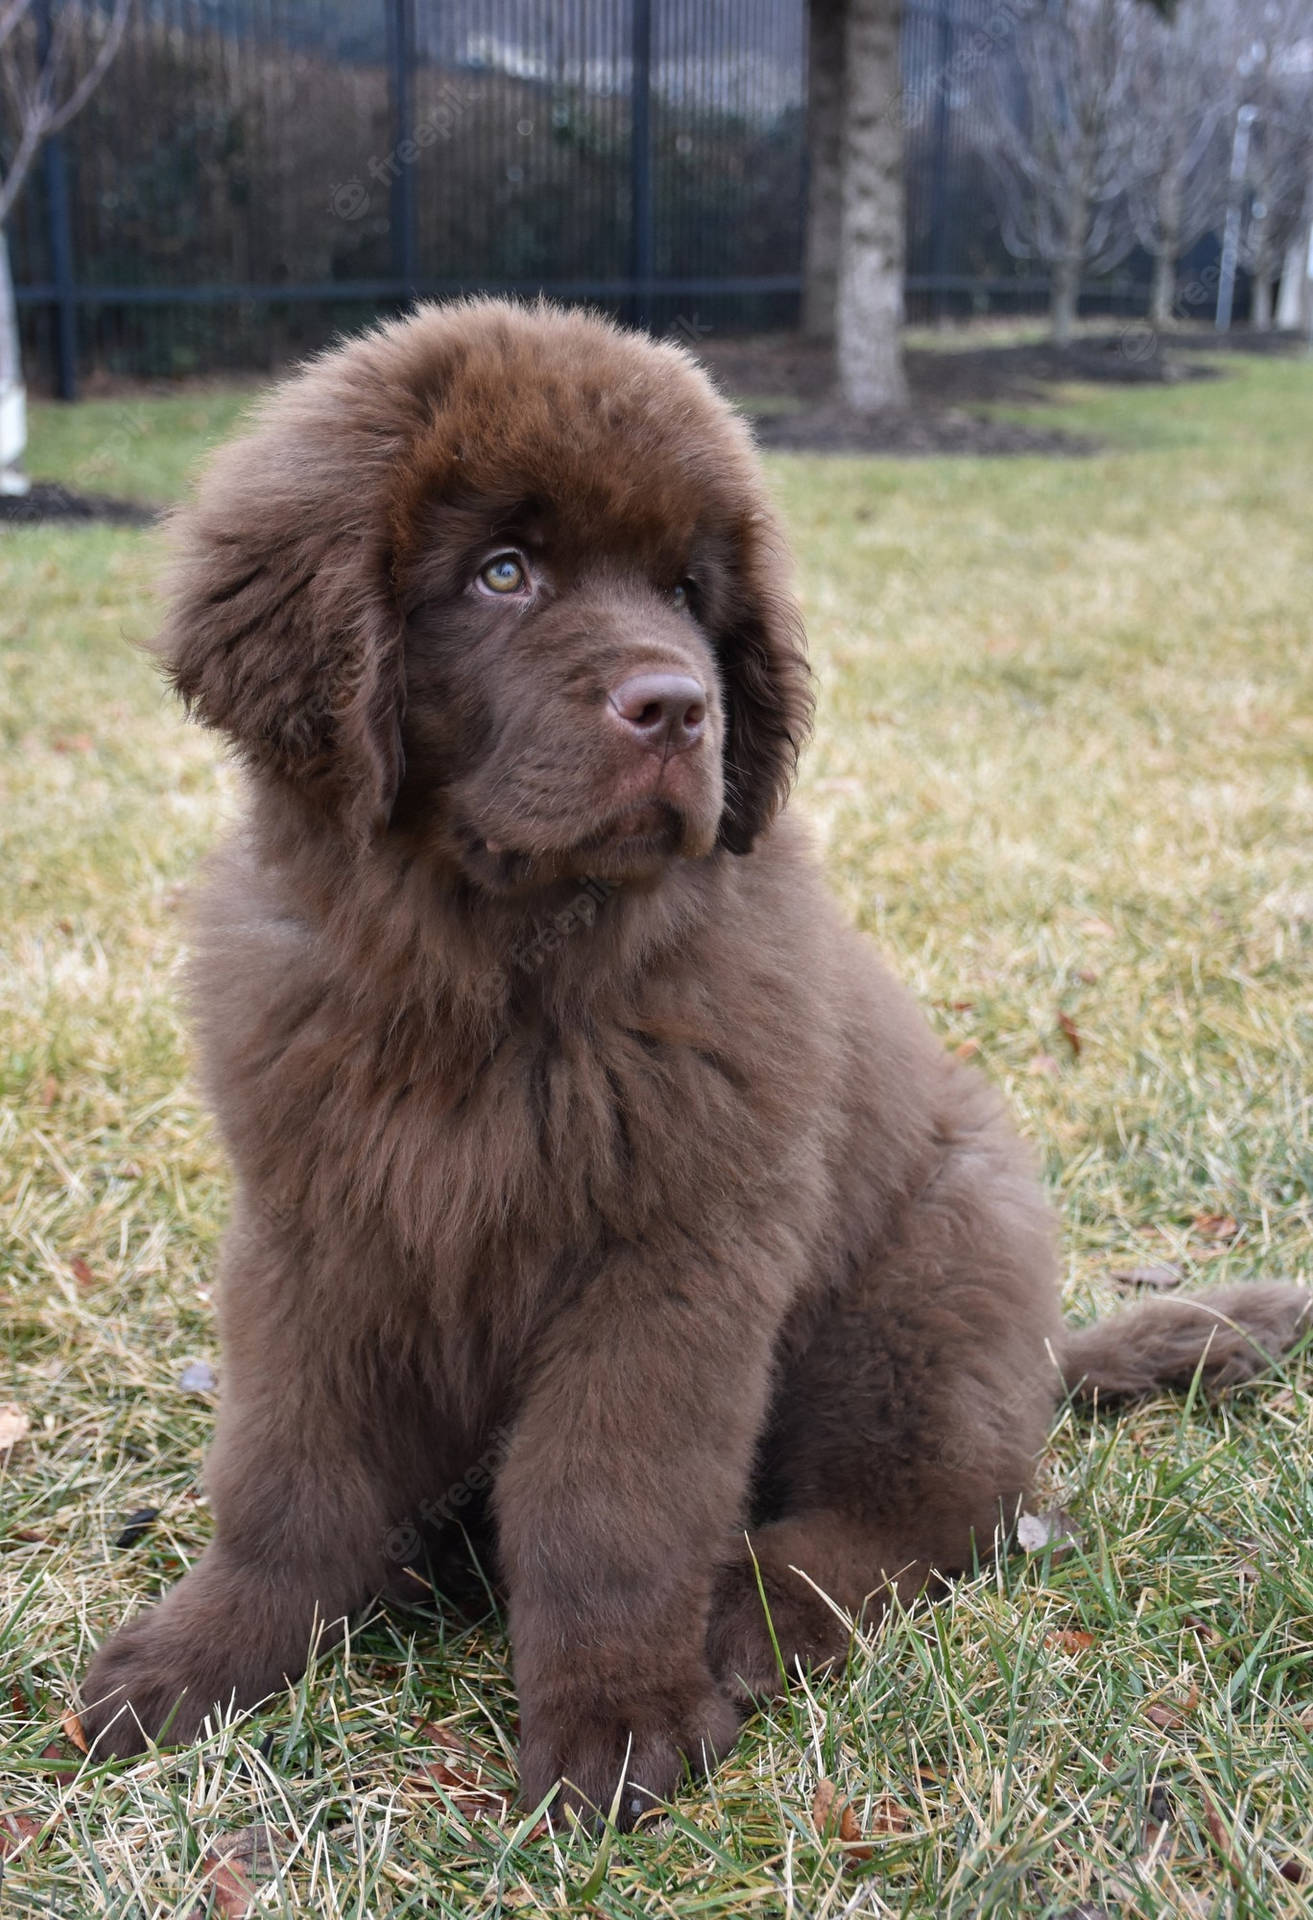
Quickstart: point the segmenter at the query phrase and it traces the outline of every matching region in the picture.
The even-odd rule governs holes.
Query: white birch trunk
[[[839,388],[844,403],[861,414],[907,404],[900,337],[903,309],[904,234],[903,157],[899,53],[901,10],[898,0],[847,0],[845,47],[845,98],[839,270],[836,327]]]
[[[26,398],[21,365],[21,348],[7,237],[4,228],[0,225],[0,495],[22,495],[30,489],[22,465],[26,444]]]

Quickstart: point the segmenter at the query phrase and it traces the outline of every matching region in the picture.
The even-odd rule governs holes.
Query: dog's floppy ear
[[[262,428],[222,449],[206,472],[194,504],[175,519],[170,618],[156,645],[169,678],[195,716],[229,736],[252,768],[288,782],[355,834],[367,835],[386,824],[401,777],[402,619],[391,594],[389,541],[377,518],[382,489],[374,475],[354,469],[349,437],[339,423],[338,438],[281,397],[267,410]]]
[[[785,544],[769,513],[753,511],[740,531],[737,590],[729,621],[717,638],[726,701],[725,802],[720,831],[720,843],[736,854],[746,854],[786,799],[811,722],[813,700],[801,611],[792,593]]]

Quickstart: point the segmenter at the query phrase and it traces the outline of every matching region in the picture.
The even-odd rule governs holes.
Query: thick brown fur
[[[1059,1320],[1052,1224],[1027,1155],[985,1079],[947,1055],[868,945],[837,919],[799,827],[781,811],[811,710],[809,678],[784,547],[745,429],[687,357],[584,315],[480,302],[423,310],[322,358],[268,401],[252,433],[220,452],[181,522],[164,661],[192,712],[233,740],[250,773],[246,828],[216,862],[200,907],[193,986],[207,1082],[236,1175],[236,1202],[222,1257],[223,1402],[208,1471],[215,1538],[187,1578],[104,1646],[86,1679],[84,1725],[104,1753],[193,1735],[214,1705],[251,1705],[303,1669],[311,1641],[444,1546],[484,1499],[512,1632],[527,1802],[564,1780],[572,1803],[606,1809],[626,1766],[625,1822],[731,1743],[745,1703],[788,1669],[842,1652],[849,1615],[969,1566],[1018,1512],[1062,1389],[1137,1393],[1195,1372],[1244,1379],[1298,1338],[1306,1294],[1268,1286],[1153,1307],[1075,1335]]]

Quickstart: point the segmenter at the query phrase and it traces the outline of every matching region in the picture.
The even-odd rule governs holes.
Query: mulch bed
[[[146,526],[157,520],[159,509],[137,502],[124,501],[103,496],[77,494],[56,483],[33,483],[25,495],[0,495],[0,525],[27,525],[51,522],[86,523],[99,522],[123,525]]]
[[[1093,451],[1098,442],[1059,429],[985,418],[970,409],[986,405],[1030,406],[1050,400],[1053,388],[1071,381],[1159,386],[1217,377],[1218,369],[1193,357],[1218,351],[1280,354],[1304,351],[1304,342],[1289,335],[1236,332],[1217,338],[1201,330],[1158,333],[1144,320],[1130,320],[1105,333],[1080,335],[1066,350],[1040,343],[968,346],[943,351],[910,348],[904,356],[912,399],[910,407],[857,416],[834,400],[830,349],[792,335],[702,341],[698,354],[724,389],[752,400],[795,401],[798,405],[756,414],[753,427],[761,446],[802,450],[895,454],[1078,455]]]
[[[860,415],[831,402],[794,411],[766,414],[753,419],[754,436],[761,447],[801,451],[877,453],[908,456],[957,454],[984,455],[1044,454],[1070,456],[1094,451],[1099,443],[1090,438],[1012,421],[985,419],[956,407],[914,402],[911,407]]]

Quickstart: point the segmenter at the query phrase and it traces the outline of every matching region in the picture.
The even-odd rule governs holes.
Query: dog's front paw
[[[616,1824],[626,1830],[655,1806],[671,1798],[688,1769],[696,1774],[710,1770],[735,1742],[742,1716],[731,1700],[708,1680],[690,1688],[673,1690],[659,1696],[611,1703],[581,1697],[550,1710],[540,1708],[524,1716],[521,1758],[522,1802],[528,1807],[539,1805],[559,1782],[553,1815],[575,1815],[592,1827],[609,1817],[614,1803]]]
[[[97,1757],[128,1757],[144,1752],[148,1743],[163,1738],[169,1744],[186,1744],[196,1735],[205,1716],[216,1704],[209,1681],[198,1664],[190,1669],[179,1657],[170,1632],[157,1607],[130,1621],[101,1648],[82,1683],[81,1726]]]

